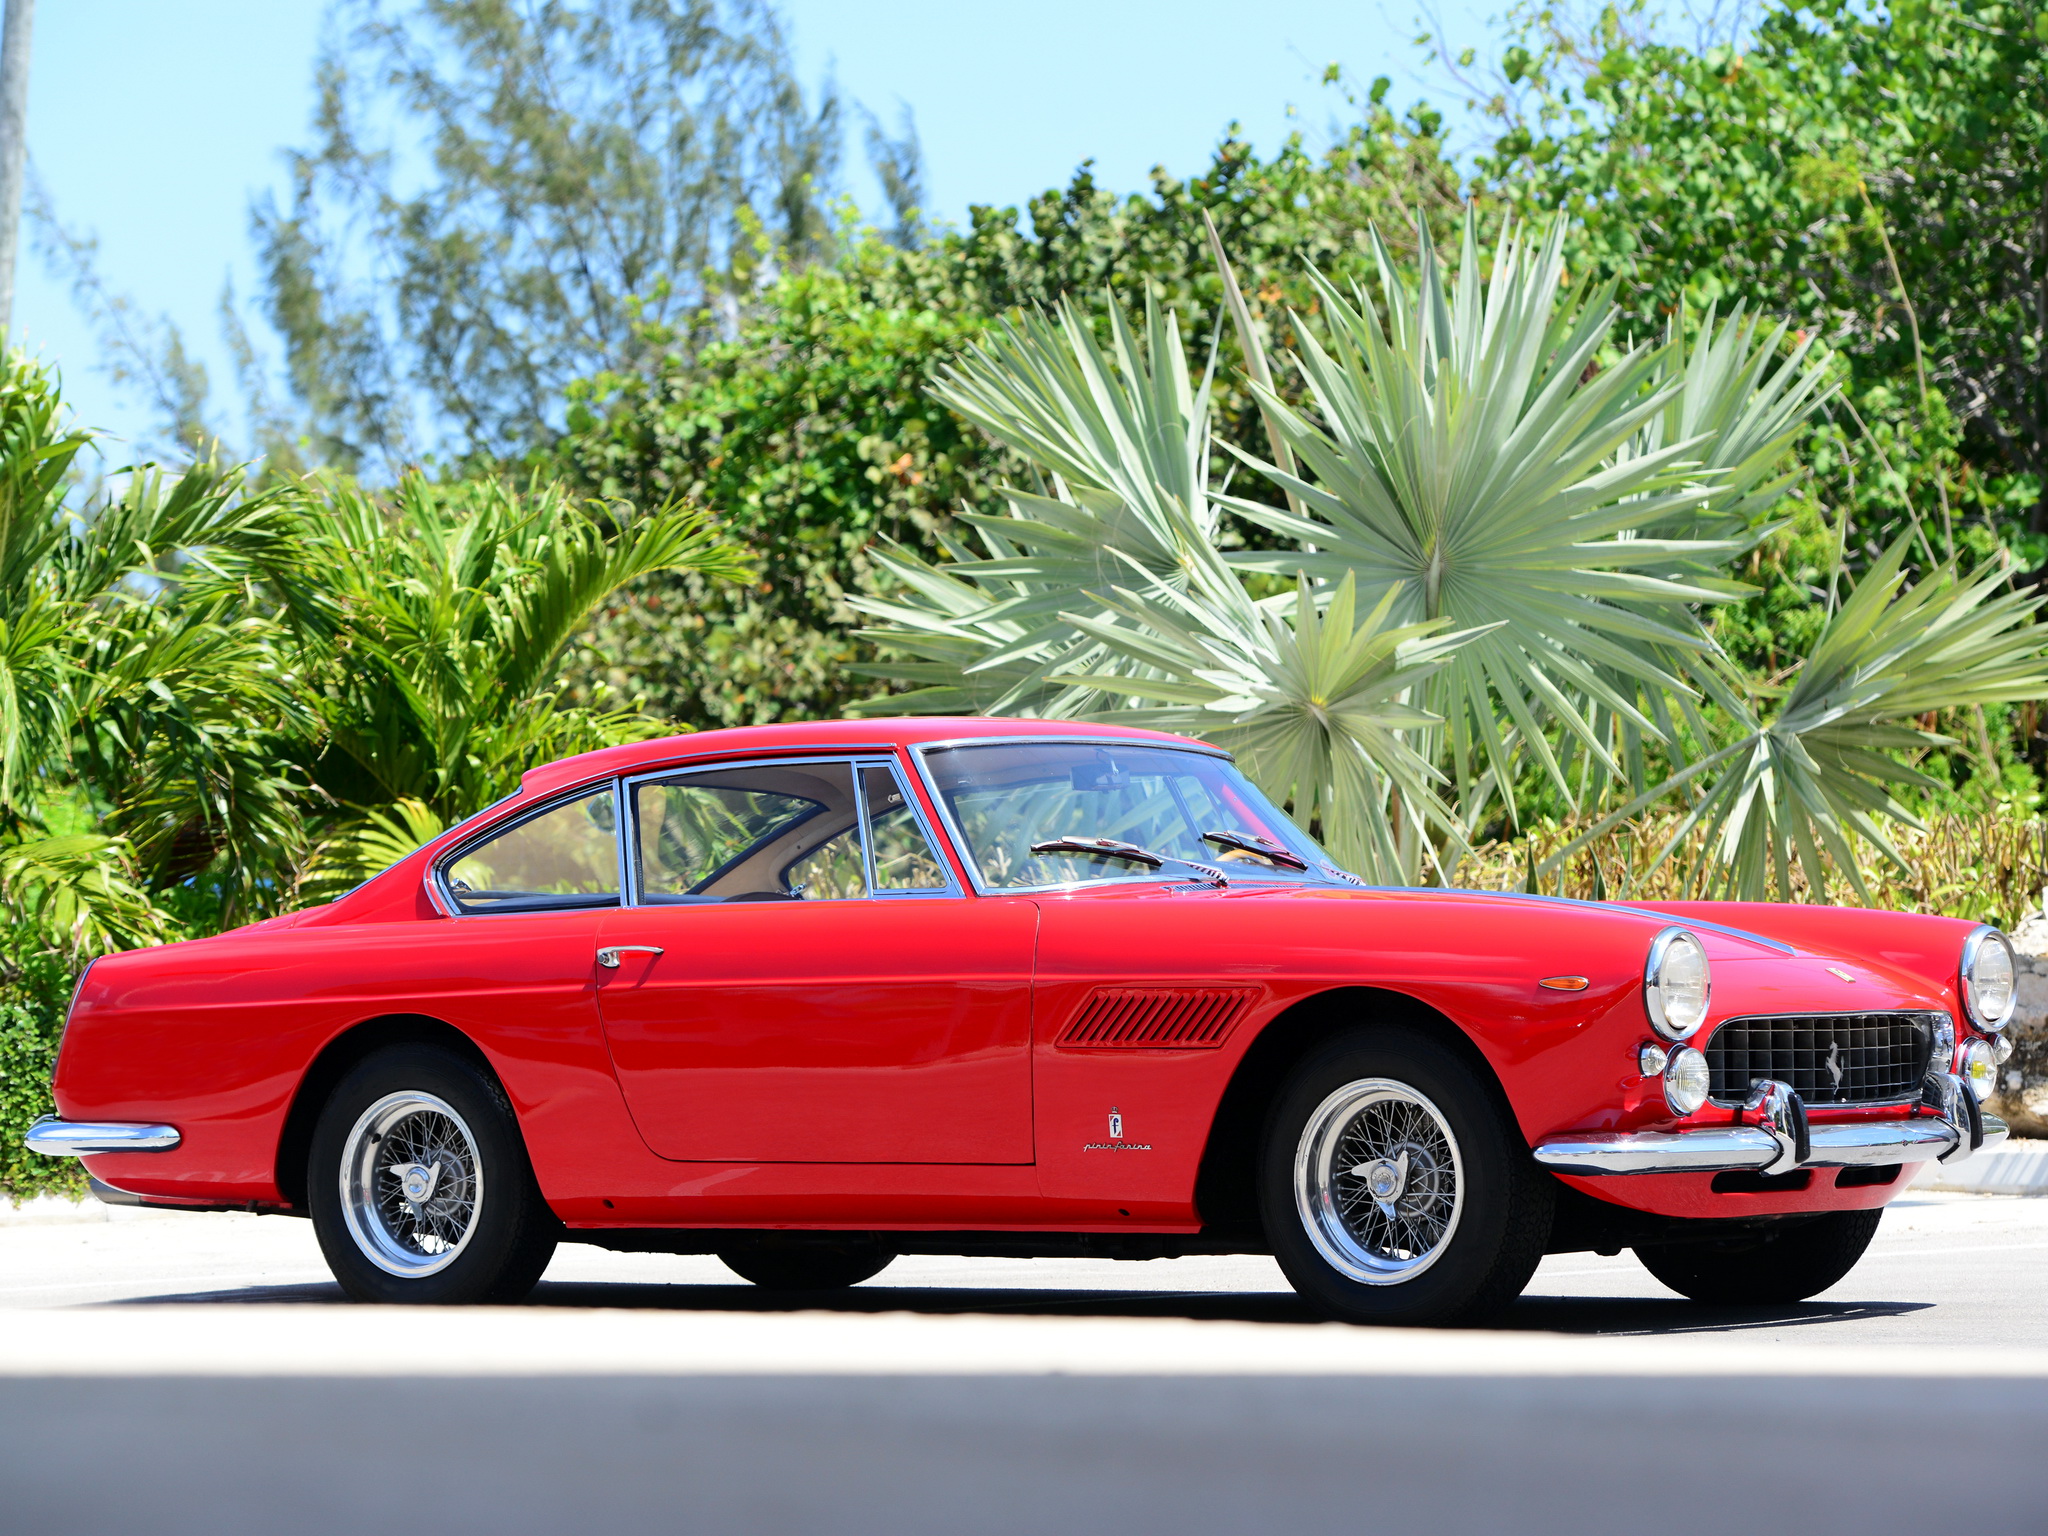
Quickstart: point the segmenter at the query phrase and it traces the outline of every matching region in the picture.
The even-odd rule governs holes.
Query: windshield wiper
[[[1169,863],[1192,870],[1217,887],[1227,887],[1229,882],[1224,872],[1216,867],[1153,851],[1134,844],[1114,839],[1073,836],[1064,836],[1031,845],[1030,851],[1035,855],[1077,854],[1086,856],[1127,860],[1155,870]]]
[[[1256,834],[1234,830],[1219,830],[1202,833],[1202,840],[1228,851],[1239,851],[1262,857],[1278,867],[1304,872],[1309,868],[1308,863],[1275,840]]]

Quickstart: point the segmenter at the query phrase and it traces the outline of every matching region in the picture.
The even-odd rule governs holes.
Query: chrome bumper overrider
[[[1803,1106],[1788,1086],[1774,1081],[1758,1082],[1742,1112],[1743,1124],[1674,1132],[1604,1133],[1548,1137],[1533,1150],[1536,1160],[1555,1171],[1579,1175],[1612,1176],[1656,1173],[1742,1171],[1781,1173],[1800,1167],[1831,1168],[1959,1160],[2005,1141],[2009,1130],[2000,1118],[1982,1113],[1961,1079],[1941,1073],[1929,1080],[1925,1101],[1934,1112],[1918,1118],[1812,1125]]]
[[[162,1151],[176,1148],[182,1139],[176,1127],[159,1124],[69,1122],[46,1116],[32,1124],[24,1139],[27,1149],[47,1156],[71,1156],[124,1151]]]

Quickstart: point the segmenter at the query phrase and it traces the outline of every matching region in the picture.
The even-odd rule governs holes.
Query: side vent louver
[[[1254,994],[1253,989],[1102,989],[1091,994],[1055,1042],[1062,1049],[1120,1050],[1213,1048],[1221,1045]]]

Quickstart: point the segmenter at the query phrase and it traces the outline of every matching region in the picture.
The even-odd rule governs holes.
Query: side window
[[[892,766],[874,765],[862,768],[862,787],[869,827],[875,886],[879,892],[945,890],[951,886],[946,867],[923,833],[903,784]]]
[[[842,899],[866,895],[852,765],[845,763],[793,763],[699,770],[633,785],[634,849],[641,901],[652,905],[743,900]]]
[[[619,905],[615,799],[608,786],[529,818],[468,850],[443,870],[444,883],[463,913],[544,911],[610,907]]]

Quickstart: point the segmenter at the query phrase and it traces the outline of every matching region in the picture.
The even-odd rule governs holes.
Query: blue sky
[[[955,0],[784,0],[802,74],[813,83],[831,68],[844,95],[867,104],[893,126],[899,100],[914,108],[928,162],[928,198],[938,216],[959,221],[970,203],[1020,203],[1093,157],[1103,185],[1140,189],[1154,163],[1183,174],[1198,168],[1233,119],[1266,151],[1296,127],[1321,143],[1336,102],[1317,80],[1331,61],[1359,79],[1390,73],[1401,101],[1419,91],[1414,0],[1036,0],[1024,5]],[[280,149],[305,138],[324,5],[317,0],[43,0],[36,13],[29,119],[30,157],[63,221],[99,239],[101,277],[145,318],[169,314],[212,374],[217,405],[233,399],[232,374],[216,315],[225,281],[246,298],[256,289],[247,225],[251,196],[286,184]],[[25,250],[15,305],[17,336],[63,370],[68,395],[86,423],[128,438],[148,430],[148,407],[108,379],[65,285]],[[1477,0],[1454,0],[1438,9],[1454,42],[1478,42],[1488,7]],[[880,204],[851,138],[848,185],[866,207]]]

